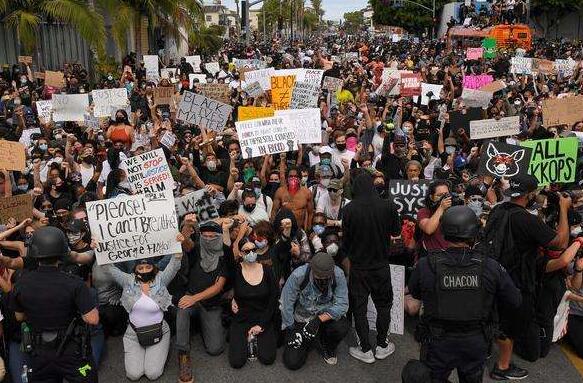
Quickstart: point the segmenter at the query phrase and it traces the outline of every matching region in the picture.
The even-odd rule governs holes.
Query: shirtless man
[[[281,206],[288,208],[293,212],[300,227],[307,229],[312,221],[314,206],[311,193],[309,189],[300,185],[300,173],[297,169],[293,168],[288,171],[287,179],[282,177],[282,184],[275,193],[273,200],[273,206],[271,216],[272,222]]]

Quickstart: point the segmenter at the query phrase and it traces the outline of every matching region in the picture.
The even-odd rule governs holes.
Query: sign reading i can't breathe
[[[575,181],[576,166],[578,147],[578,138],[574,137],[569,138],[523,141],[521,145],[532,149],[532,154],[529,167],[529,173],[537,178],[540,187],[554,183],[567,183]]]

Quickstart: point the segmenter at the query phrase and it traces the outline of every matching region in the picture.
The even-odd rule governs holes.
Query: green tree
[[[283,24],[289,23],[290,17],[290,13],[291,5],[290,0],[264,0],[263,7],[262,5],[261,12],[258,16],[259,24],[259,30],[263,31],[263,12],[265,12],[266,30],[268,34],[277,30],[278,26],[278,21],[281,20]]]
[[[427,9],[410,3],[390,0],[368,0],[374,11],[373,21],[378,24],[384,25],[399,26],[410,32],[420,33],[431,28],[433,22],[431,12]],[[436,18],[438,17],[442,7],[449,0],[435,0],[436,10]],[[430,9],[432,8],[432,0],[411,0],[411,1],[425,6]]]
[[[319,25],[319,17],[316,11],[306,10],[304,13],[303,17],[303,21],[304,27],[307,32],[311,32],[317,29]]]
[[[583,0],[531,0],[531,16],[543,30],[545,38],[552,27],[557,27],[561,19],[568,14],[574,12],[580,12],[583,8]]]
[[[362,12],[358,11],[353,11],[355,12],[350,12],[344,13],[344,25],[343,23],[344,28],[347,32],[352,33],[358,31],[364,24],[364,17]]]
[[[44,22],[59,22],[68,24],[74,27],[79,33],[91,46],[99,51],[104,51],[106,36],[103,17],[98,13],[85,0],[0,0],[0,16],[8,26],[15,28],[19,42],[23,49],[23,53],[32,53],[37,46],[39,26]]]
[[[322,8],[322,0],[311,0],[311,5],[315,12],[318,17],[318,22],[320,22],[324,13],[323,9]]]
[[[189,45],[194,48],[197,48],[199,52],[205,55],[212,55],[217,53],[223,45],[223,36],[225,32],[225,28],[223,26],[215,25],[205,26],[207,25],[201,25],[196,29],[191,31],[189,35]]]

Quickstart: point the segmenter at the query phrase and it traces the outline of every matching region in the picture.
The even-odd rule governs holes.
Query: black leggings
[[[232,320],[229,331],[229,362],[232,367],[237,369],[244,366],[248,358],[248,330],[254,326],[249,323]],[[257,337],[257,358],[262,364],[267,365],[273,364],[276,358],[276,340],[273,324],[269,324]]]
[[[567,339],[572,347],[574,348],[578,356],[583,358],[583,316],[575,315],[569,315],[568,322]]]
[[[120,336],[124,334],[127,327],[128,319],[128,314],[124,307],[120,305],[103,305],[98,308],[100,320],[101,325],[102,324],[104,331],[106,337],[112,336],[115,337]]]

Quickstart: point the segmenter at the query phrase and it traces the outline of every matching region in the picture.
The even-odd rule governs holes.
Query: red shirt
[[[421,231],[422,234],[421,241],[423,245],[426,250],[431,250],[448,249],[449,243],[443,237],[440,226],[438,226],[436,230],[433,234],[429,235]],[[424,207],[419,210],[417,214],[417,219],[419,223],[424,219],[429,219],[433,214],[429,209]]]

